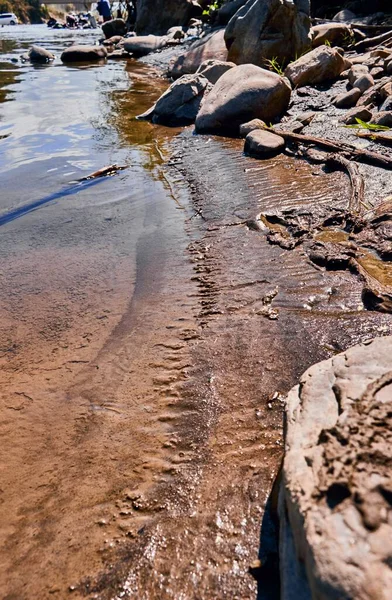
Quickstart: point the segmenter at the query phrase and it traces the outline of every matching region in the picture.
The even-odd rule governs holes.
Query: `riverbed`
[[[159,127],[135,120],[169,85],[156,69],[133,60],[78,66],[21,64],[19,57],[32,43],[41,44],[57,55],[74,40],[90,43],[99,39],[99,32],[51,31],[41,25],[0,29],[0,117],[1,395],[1,595],[8,600],[59,598],[210,600],[276,598],[276,543],[273,524],[264,511],[282,456],[282,398],[308,366],[372,336],[390,334],[390,316],[363,310],[360,281],[351,273],[327,272],[311,264],[300,247],[289,253],[269,244],[264,233],[252,225],[261,211],[317,204],[344,206],[351,189],[343,173],[325,174],[322,169],[286,156],[261,162],[242,155],[242,142]],[[114,176],[82,181],[88,174],[114,163],[126,167]],[[257,583],[247,571],[258,555],[266,566]]]

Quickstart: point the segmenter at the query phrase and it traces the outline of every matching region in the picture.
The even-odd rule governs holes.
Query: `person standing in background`
[[[109,0],[99,0],[97,4],[97,10],[101,17],[102,16],[104,22],[106,22],[112,19],[111,10]]]

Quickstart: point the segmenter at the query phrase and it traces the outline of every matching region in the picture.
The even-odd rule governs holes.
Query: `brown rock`
[[[291,94],[291,89],[287,80],[274,73],[253,65],[241,65],[226,72],[218,81],[203,102],[196,120],[196,129],[200,132],[219,132],[238,133],[240,125],[253,119],[258,118],[269,123],[282,114],[287,110]]]
[[[372,76],[368,73],[361,76],[357,79],[355,80],[353,84],[352,84],[354,88],[358,88],[363,93],[368,90],[374,86],[374,80]]]
[[[103,60],[107,57],[107,49],[101,46],[73,45],[66,49],[65,49],[61,55],[61,59],[63,63],[80,62],[87,62]]]
[[[361,97],[362,93],[358,88],[354,88],[349,91],[341,94],[336,97],[334,101],[334,105],[338,108],[349,108],[355,106],[359,98]]]
[[[347,77],[348,77],[349,83],[353,86],[355,81],[360,77],[363,75],[367,75],[369,73],[369,69],[366,65],[360,64],[355,64],[349,69]]]
[[[250,121],[241,125],[239,129],[239,133],[242,138],[246,138],[248,134],[255,130],[260,130],[265,129],[266,125],[262,120],[258,119],[254,119]]]
[[[201,64],[197,71],[197,73],[203,74],[210,82],[213,86],[223,74],[227,71],[236,66],[234,63],[215,60],[207,60]]]
[[[185,74],[191,74],[196,72],[202,63],[210,59],[226,62],[228,53],[224,39],[224,29],[209,34],[192,44],[187,52],[172,61],[169,65],[169,75],[175,79]]]
[[[373,116],[370,122],[372,124],[383,126],[392,127],[392,111],[383,111],[375,114]]]
[[[336,79],[350,64],[336,49],[325,46],[321,46],[308,53],[289,65],[285,70],[285,74],[295,87],[310,85]]]
[[[343,23],[325,23],[312,27],[311,31],[312,37],[312,45],[314,49],[328,42],[333,46],[340,46],[351,34],[351,28],[347,25]]]
[[[341,116],[340,121],[347,125],[354,124],[357,122],[356,119],[359,119],[365,122],[369,122],[372,117],[372,112],[365,107],[356,107],[348,111],[342,118]]]
[[[261,66],[265,65],[265,60],[275,58],[278,62],[287,64],[289,60],[301,55],[311,47],[310,36],[309,1],[295,0],[290,2],[279,0],[248,0],[244,6],[233,16],[226,28],[225,37],[227,47],[229,51],[228,60],[240,64],[252,63]]]
[[[281,153],[285,147],[285,140],[280,136],[265,130],[256,129],[247,135],[245,141],[244,151],[249,154],[262,158],[274,156]]]

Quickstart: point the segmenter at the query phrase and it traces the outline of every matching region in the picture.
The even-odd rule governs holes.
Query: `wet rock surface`
[[[171,77],[176,78],[186,74],[191,74],[196,72],[202,63],[208,60],[217,60],[226,62],[228,54],[224,38],[224,29],[212,32],[203,37],[192,44],[186,53],[182,53],[180,56],[173,59],[169,65],[168,72]]]
[[[90,62],[104,60],[107,56],[107,51],[105,47],[96,46],[78,45],[75,44],[66,49],[62,52],[61,57],[62,62],[66,63],[79,62]]]
[[[300,382],[288,395],[286,406],[286,436],[279,511],[281,523],[281,565],[282,599],[309,599],[315,597],[373,599],[388,599],[391,585],[392,532],[391,528],[392,494],[391,464],[392,337],[384,337],[352,348],[333,358],[313,366],[301,377]]]

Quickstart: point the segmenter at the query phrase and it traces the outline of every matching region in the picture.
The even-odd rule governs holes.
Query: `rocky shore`
[[[391,587],[391,543],[392,495],[390,450],[392,382],[391,338],[392,284],[392,17],[381,2],[369,8],[369,2],[352,2],[349,8],[336,5],[333,15],[316,1],[312,7],[308,0],[231,0],[211,9],[210,3],[166,2],[165,19],[148,17],[161,3],[142,2],[136,32],[128,33],[125,22],[118,18],[104,25],[101,46],[70,46],[61,55],[63,63],[138,59],[165,70],[169,88],[150,109],[137,117],[158,125],[186,128],[173,144],[173,154],[166,167],[171,178],[180,177],[192,197],[194,214],[189,218],[190,252],[204,300],[199,315],[205,354],[230,381],[230,364],[234,370],[235,345],[245,338],[255,345],[259,334],[264,351],[243,350],[242,355],[253,366],[255,355],[265,366],[262,394],[272,411],[280,401],[285,412],[285,452],[282,469],[264,515],[259,558],[250,568],[259,585],[259,597],[289,600],[331,599],[388,600]],[[269,470],[256,470],[260,487],[271,489],[268,473],[278,471],[279,454],[271,449]],[[248,389],[242,409],[253,412],[252,396],[259,390],[241,364],[239,370]],[[225,272],[233,254],[245,254],[243,272]],[[297,344],[307,344],[308,355],[320,362],[307,370],[306,351],[295,365]],[[34,47],[25,60],[48,62],[55,58]],[[229,400],[229,386],[225,382],[227,403],[221,412],[235,415],[237,401]],[[228,599],[233,573],[220,581]],[[291,387],[294,377],[299,383],[285,396],[279,390]],[[223,430],[226,442],[233,432],[232,425]],[[258,516],[249,516],[254,534]],[[214,448],[220,461],[225,457],[220,448]],[[208,598],[208,589],[203,589],[198,597]],[[233,544],[221,542],[226,553]],[[277,422],[263,416],[272,428]],[[262,248],[269,261],[262,262]],[[293,306],[297,311],[293,327]],[[202,551],[195,540],[194,550]]]

